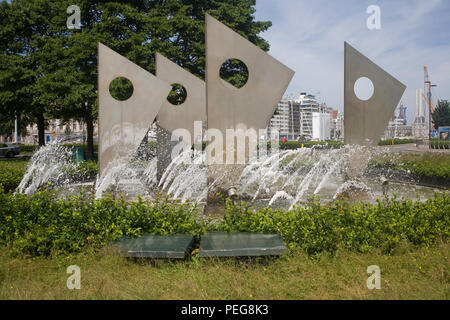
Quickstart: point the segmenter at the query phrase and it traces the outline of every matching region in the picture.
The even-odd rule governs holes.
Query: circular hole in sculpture
[[[111,82],[109,86],[109,91],[112,97],[117,100],[122,101],[124,101],[128,99],[132,96],[134,88],[132,82],[128,79],[124,77],[118,77],[111,81]]]
[[[236,88],[241,88],[247,83],[249,75],[247,65],[246,67],[245,63],[238,59],[229,59],[223,63],[220,69],[220,78],[226,82],[230,84]]]
[[[357,98],[363,101],[366,101],[370,99],[373,95],[374,91],[374,87],[372,82],[369,78],[365,77],[361,77],[355,82],[354,89],[355,94]]]
[[[180,105],[184,103],[187,97],[187,93],[186,89],[180,84],[176,83],[172,85],[172,89],[167,98],[167,99],[171,104],[176,106]]]

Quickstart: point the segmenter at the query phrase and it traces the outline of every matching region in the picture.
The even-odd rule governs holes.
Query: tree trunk
[[[39,114],[37,117],[38,135],[39,146],[44,146],[45,144],[45,119],[43,114]]]
[[[85,119],[87,130],[87,145],[86,156],[87,160],[92,160],[94,155],[93,133],[94,130],[92,112],[92,108],[88,107],[85,115]]]

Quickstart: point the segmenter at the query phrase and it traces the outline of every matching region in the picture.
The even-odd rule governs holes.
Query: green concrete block
[[[200,257],[211,257],[215,256],[220,257],[259,256],[263,256],[282,255],[287,249],[281,236],[277,234],[238,233],[231,233],[213,232],[205,234],[201,239],[199,254]]]
[[[159,235],[144,235],[138,238],[134,238],[124,237],[116,241],[112,245],[119,248],[122,254],[126,257],[164,258],[179,259],[183,259],[192,247],[194,243],[194,239],[192,235],[177,234],[175,235],[167,235],[163,236]]]

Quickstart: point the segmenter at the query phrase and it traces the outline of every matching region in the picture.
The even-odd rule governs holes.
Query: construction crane
[[[425,88],[424,92],[426,93],[426,97],[424,93],[424,98],[427,103],[428,103],[429,109],[432,112],[434,112],[434,108],[433,99],[431,91],[432,86],[433,87],[437,87],[437,85],[431,84],[430,78],[429,76],[428,69],[425,65],[424,68],[424,80]]]
[[[431,131],[432,131],[436,130],[432,124],[431,116],[434,111],[434,107],[432,95],[431,90],[432,87],[437,87],[437,85],[431,84],[430,78],[429,76],[428,69],[425,65],[424,68],[424,82],[425,88],[424,92],[426,93],[426,97],[424,94],[424,98],[427,103],[428,103],[429,113],[429,138],[431,142]]]
[[[408,124],[407,123],[407,118],[406,114],[407,110],[407,106],[406,108],[401,100],[400,105],[399,118],[402,120],[404,125]]]

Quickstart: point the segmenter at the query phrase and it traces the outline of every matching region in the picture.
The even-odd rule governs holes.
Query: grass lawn
[[[203,259],[194,258],[189,261],[172,262],[161,260],[151,262],[129,260],[107,251],[99,253],[85,253],[67,258],[13,258],[5,248],[0,249],[0,299],[446,299],[450,299],[449,244],[441,243],[432,248],[414,248],[404,245],[392,255],[387,255],[377,252],[362,254],[340,251],[335,256],[325,255],[312,258],[300,252],[289,253],[278,259],[262,261],[246,261]],[[81,290],[69,290],[66,286],[67,277],[66,268],[74,263],[81,268]],[[369,265],[378,265],[381,269],[381,290],[368,290],[366,284],[368,276],[366,270]]]
[[[195,256],[190,260],[172,262],[164,260],[140,261],[128,260],[107,249],[91,254],[86,251],[66,257],[35,257],[13,256],[10,248],[0,246],[0,299],[450,299],[450,282],[449,243],[439,242],[431,247],[414,247],[407,243],[400,243],[390,255],[375,249],[369,253],[361,253],[339,250],[333,256],[326,253],[319,256],[310,256],[297,249],[277,259],[253,261],[238,261],[231,259],[200,259]],[[400,159],[403,165],[425,174],[429,172],[435,175],[444,176],[448,173],[448,158],[431,155],[407,155]],[[28,159],[0,161],[0,182],[13,190],[25,171]],[[437,215],[433,225],[436,230],[426,226],[418,236],[434,236],[434,231],[441,233],[448,224],[446,210],[441,202],[435,202],[443,216]],[[365,284],[369,275],[365,272],[370,265],[378,265],[381,269],[381,290],[369,290]],[[81,290],[69,290],[66,286],[68,275],[65,270],[71,265],[78,265],[81,269]],[[44,221],[36,239],[11,234],[19,247],[22,241],[37,241],[44,246],[47,227],[53,225]],[[380,232],[385,240],[395,236],[400,220],[394,214],[386,216],[395,218],[392,224],[383,225]],[[415,223],[410,226],[406,223],[404,227],[416,228],[426,221],[428,209],[416,206],[414,217],[423,216],[423,220],[410,220]],[[44,197],[41,202],[34,203],[30,208],[37,212],[42,209],[45,214],[41,218],[54,219]],[[292,227],[292,237],[301,225],[308,232],[315,224],[303,223]],[[13,207],[17,219],[24,210],[19,201]],[[311,236],[297,240],[302,244],[314,242],[315,236]],[[347,224],[358,222],[373,231],[374,224],[356,220]],[[78,235],[67,229],[68,235],[80,240],[85,233]],[[330,235],[327,228],[319,234],[326,238]],[[68,220],[74,219],[74,226],[80,225],[77,215]],[[399,210],[404,207],[399,205],[392,208]],[[66,213],[73,213],[69,205]],[[355,238],[357,248],[359,238]],[[98,213],[104,214],[100,207]],[[282,231],[288,230],[283,226]],[[404,214],[397,216],[403,218]]]

